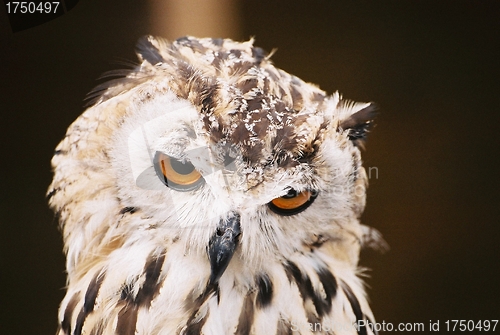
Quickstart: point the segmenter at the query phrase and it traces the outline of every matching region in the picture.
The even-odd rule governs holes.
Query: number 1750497
[[[444,323],[446,324],[447,331],[495,331],[496,325],[497,327],[498,320],[481,320],[477,321],[471,320],[448,320]]]
[[[49,2],[38,1],[36,2],[8,2],[5,4],[7,9],[7,14],[14,14],[18,13],[23,14],[46,13],[56,13],[58,7],[60,3],[59,1]]]

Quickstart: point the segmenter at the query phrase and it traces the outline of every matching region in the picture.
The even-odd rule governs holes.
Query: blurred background
[[[362,222],[380,230],[391,247],[385,255],[370,250],[362,251],[361,265],[369,268],[367,282],[375,316],[379,322],[424,322],[440,320],[442,332],[446,319],[471,320],[500,319],[500,209],[499,185],[500,69],[500,2],[495,0],[380,1],[177,0],[167,1],[83,0],[65,14],[47,23],[18,32],[11,31],[4,6],[0,10],[0,121],[2,186],[0,192],[0,334],[55,334],[58,305],[64,294],[65,276],[61,237],[52,213],[46,204],[45,193],[51,179],[50,161],[54,148],[64,135],[68,126],[84,109],[86,93],[103,80],[96,80],[103,72],[124,67],[123,62],[136,61],[134,50],[136,39],[145,34],[161,35],[172,39],[188,34],[203,37],[228,37],[243,41],[255,36],[257,45],[269,51],[277,49],[273,59],[277,66],[331,93],[338,90],[346,97],[358,101],[376,101],[381,112],[364,152],[365,167],[372,168],[367,206]]]

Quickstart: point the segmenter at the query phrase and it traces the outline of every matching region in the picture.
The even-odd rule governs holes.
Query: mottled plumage
[[[142,64],[124,76],[98,88],[95,103],[72,124],[53,157],[54,179],[48,193],[51,206],[58,215],[63,233],[67,257],[68,289],[59,311],[60,334],[214,334],[372,334],[369,328],[352,326],[357,320],[374,321],[359,275],[358,259],[365,235],[369,232],[371,244],[378,234],[358,222],[365,205],[366,174],[361,164],[359,146],[365,137],[374,115],[374,105],[367,103],[355,103],[344,100],[336,93],[330,96],[318,88],[274,67],[264,51],[253,46],[253,41],[239,43],[225,39],[182,38],[172,43],[158,38],[144,37],[136,47]]]

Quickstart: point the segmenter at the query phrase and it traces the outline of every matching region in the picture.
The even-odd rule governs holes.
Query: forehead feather
[[[164,40],[149,37],[139,43],[138,51],[143,61],[143,67],[152,67],[159,72],[166,72],[175,78],[170,85],[172,90],[178,97],[188,99],[199,112],[206,131],[209,135],[212,144],[224,143],[238,147],[245,159],[253,163],[264,163],[275,158],[281,165],[293,164],[294,159],[312,150],[311,126],[319,128],[326,126],[321,113],[326,107],[327,96],[322,90],[274,67],[266,53],[262,49],[254,47],[252,40],[242,43],[221,39],[198,39],[191,37],[186,37],[171,43]],[[307,134],[304,128],[309,129]]]

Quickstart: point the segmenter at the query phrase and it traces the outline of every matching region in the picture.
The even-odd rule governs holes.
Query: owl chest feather
[[[187,254],[180,248],[152,249],[147,252],[138,247],[131,246],[120,258],[111,254],[107,264],[101,264],[90,271],[75,287],[86,287],[86,290],[70,292],[62,305],[63,328],[60,334],[155,334],[278,334],[334,334],[333,330],[342,326],[346,334],[370,334],[369,329],[357,327],[373,319],[362,291],[362,286],[351,265],[337,261],[321,251],[299,252],[286,259],[270,259],[257,269],[244,263],[237,254],[217,283],[209,283],[210,269],[205,255]],[[144,256],[146,263],[137,262],[138,256]],[[339,309],[347,312],[338,314]]]

